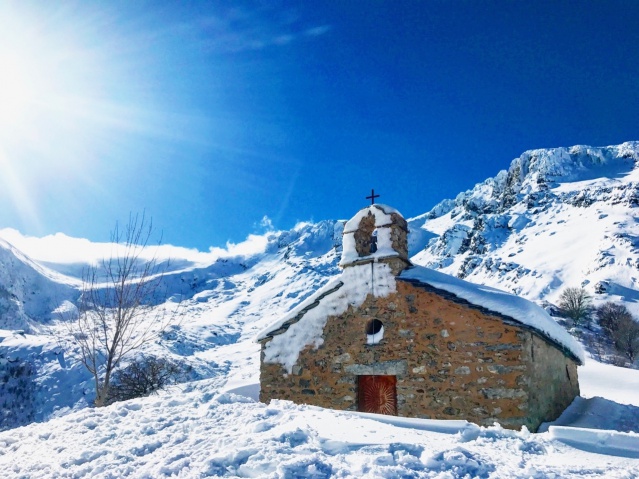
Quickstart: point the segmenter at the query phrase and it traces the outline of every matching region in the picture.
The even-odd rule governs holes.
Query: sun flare
[[[0,126],[5,129],[17,124],[24,120],[28,115],[30,109],[36,101],[38,94],[38,90],[36,82],[37,78],[33,71],[33,67],[29,64],[28,59],[22,59],[16,54],[12,54],[9,52],[0,52]]]
[[[0,0],[0,216],[9,217],[23,229],[37,231],[53,217],[66,219],[82,215],[91,207],[132,208],[128,204],[135,195],[123,194],[119,188],[138,191],[134,186],[115,185],[115,178],[123,178],[125,183],[138,181],[137,173],[153,161],[151,151],[161,148],[162,167],[152,166],[162,176],[164,167],[174,155],[170,152],[177,141],[203,148],[210,140],[202,141],[203,133],[212,130],[213,121],[183,97],[187,85],[195,84],[191,77],[183,85],[182,76],[167,75],[166,71],[179,72],[175,60],[179,51],[173,51],[174,35],[171,30],[159,29],[151,17],[138,18],[127,14],[127,9],[113,8],[111,4],[83,2],[13,2]],[[137,175],[127,175],[125,171],[135,171]]]
[[[91,96],[98,81],[86,71],[99,62],[93,58],[79,35],[80,25],[71,17],[56,13],[56,9],[42,11],[30,8],[27,4],[9,3],[0,5],[0,110],[0,204],[9,204],[26,225],[39,224],[38,202],[47,182],[71,181],[89,167],[89,157],[86,153],[93,141],[85,117],[78,114],[92,110]],[[79,103],[85,107],[81,110],[73,107]],[[91,72],[102,73],[98,68]]]

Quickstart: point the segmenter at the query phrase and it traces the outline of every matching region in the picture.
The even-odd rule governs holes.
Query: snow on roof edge
[[[497,289],[468,282],[458,278],[427,268],[419,266],[414,266],[401,272],[398,279],[415,280],[452,294],[461,299],[508,317],[538,332],[544,337],[565,348],[582,364],[586,361],[583,349],[579,343],[538,305],[528,300]]]
[[[258,333],[253,342],[259,342],[270,337],[272,333],[283,327],[287,322],[291,321],[300,314],[305,312],[312,307],[314,303],[319,301],[324,297],[336,291],[343,286],[343,282],[341,280],[341,276],[338,277],[328,282],[322,287],[303,301],[280,319]]]
[[[340,277],[309,298],[292,312],[274,325],[277,329],[270,328],[258,336],[258,342],[267,341],[263,350],[263,360],[267,363],[281,363],[290,374],[301,352],[306,346],[319,347],[323,342],[323,330],[328,317],[342,314],[350,307],[357,308],[362,305],[368,296],[385,297],[396,291],[396,279],[387,263],[371,264],[370,268],[366,265],[352,266],[344,270]]]

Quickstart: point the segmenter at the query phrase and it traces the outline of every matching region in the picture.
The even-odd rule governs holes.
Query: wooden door
[[[397,415],[396,384],[396,376],[386,375],[362,375],[358,377],[358,411],[390,415]]]

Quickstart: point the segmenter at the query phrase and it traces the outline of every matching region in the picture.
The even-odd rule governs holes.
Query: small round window
[[[367,344],[378,344],[382,340],[384,331],[383,323],[377,319],[373,319],[367,323],[366,328]]]

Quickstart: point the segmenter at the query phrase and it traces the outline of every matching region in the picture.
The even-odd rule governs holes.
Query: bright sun
[[[100,57],[101,51],[92,41],[90,24],[79,23],[70,10],[53,6],[49,9],[30,8],[26,3],[0,3],[0,91],[0,147],[15,167],[28,163],[29,167],[55,163],[60,164],[60,158],[53,158],[56,153],[81,139],[87,138],[87,115],[93,111],[94,92],[99,91],[106,64]],[[74,156],[67,151],[59,155],[67,165]],[[29,175],[39,174],[39,168],[33,168]]]
[[[36,101],[39,94],[34,69],[29,63],[27,59],[21,59],[15,54],[8,52],[0,52],[0,126],[4,129],[11,129],[21,123],[28,117],[29,111],[33,106]]]
[[[116,174],[120,165],[130,168],[130,150],[147,146],[149,138],[172,137],[173,131],[163,122],[168,116],[164,110],[157,109],[152,87],[155,76],[148,76],[141,63],[154,64],[154,59],[140,56],[153,41],[137,41],[148,37],[125,30],[123,34],[113,33],[119,14],[97,4],[84,8],[84,3],[68,2],[13,2],[0,0],[0,217],[4,211],[19,218],[26,228],[45,222],[43,212],[48,210],[63,211],[77,207],[76,191],[98,191],[107,197],[113,188],[104,186],[102,174]]]
[[[0,145],[6,148],[9,144],[22,142],[33,133],[46,107],[48,100],[54,96],[61,85],[57,81],[60,75],[56,64],[59,50],[61,46],[53,34],[48,32],[37,13],[21,9],[18,3],[9,3],[0,6],[0,71]]]
[[[81,27],[62,11],[32,8],[25,2],[0,2],[0,206],[15,211],[25,224],[36,225],[40,224],[38,208],[39,194],[49,182],[69,182],[72,174],[90,166],[88,152],[93,139],[88,130],[86,116],[78,114],[93,110],[90,95],[97,80],[86,72],[87,65],[93,66],[86,44],[77,34]],[[85,106],[82,110],[72,107],[78,104]]]

